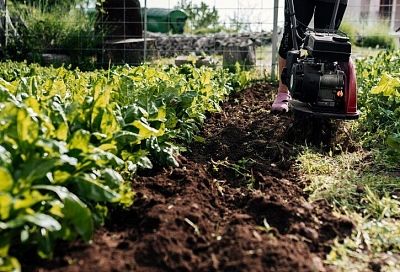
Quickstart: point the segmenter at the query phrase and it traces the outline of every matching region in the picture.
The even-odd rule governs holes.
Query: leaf
[[[124,182],[124,180],[120,174],[114,170],[109,168],[107,168],[102,172],[102,176],[103,176],[105,180],[107,185],[114,189],[118,188],[119,185]]]
[[[19,272],[21,271],[21,267],[20,264],[16,258],[7,256],[5,257],[0,257],[0,272]]]
[[[103,114],[102,115],[100,127],[102,133],[106,134],[108,137],[112,136],[114,132],[119,130],[119,125],[114,112],[113,111],[108,105],[104,110]]]
[[[67,140],[69,129],[67,124],[65,123],[61,123],[57,129],[56,132],[56,136],[58,140],[65,141]]]
[[[0,166],[0,192],[9,191],[12,189],[14,181],[13,182],[13,178],[10,172],[5,168]]]
[[[99,149],[96,149],[98,152],[90,154],[85,157],[85,160],[89,161],[93,161],[97,166],[102,168],[106,166],[110,166],[116,167],[124,165],[124,161],[115,155],[109,152],[103,151]]]
[[[11,238],[11,233],[9,232],[7,233],[2,233],[2,239],[0,239],[0,258],[3,258],[8,256],[9,248],[10,248]],[[0,263],[0,268],[1,266],[1,261]]]
[[[115,191],[99,182],[94,179],[87,176],[79,177],[71,179],[71,183],[76,187],[76,193],[79,195],[91,200],[101,202],[101,201],[110,202],[114,202],[118,200],[119,194]]]
[[[11,166],[12,161],[10,152],[7,151],[4,147],[0,145],[0,166],[6,167],[7,168]]]
[[[67,188],[60,186],[42,185],[34,186],[35,189],[52,191],[57,194],[59,198],[63,201],[64,205],[62,211],[64,215],[64,220],[67,220],[71,222],[79,234],[85,241],[89,241],[91,238],[94,230],[93,221],[91,217],[91,212],[89,208],[73,193],[69,192]]]
[[[141,139],[145,139],[149,138],[153,136],[157,137],[163,135],[164,133],[164,124],[162,124],[159,130],[155,129],[144,123],[141,121],[137,120],[133,122],[133,126],[135,126],[139,130],[138,134]]]
[[[165,106],[158,108],[158,110],[157,115],[153,117],[149,117],[148,120],[151,121],[155,121],[166,122],[166,115],[167,111]]]
[[[18,185],[23,188],[25,186],[27,186],[33,182],[37,180],[39,180],[45,178],[48,173],[51,172],[52,169],[56,167],[59,160],[58,158],[52,158],[48,159],[38,159],[29,161],[21,165],[21,173],[19,174],[18,181],[19,179]]]
[[[87,130],[80,129],[74,133],[68,144],[69,149],[76,149],[80,150],[85,153],[88,153],[90,149],[89,145],[90,141],[90,132],[86,131]]]
[[[110,101],[110,93],[111,89],[109,88],[105,88],[105,92],[100,95],[99,93],[97,100],[95,95],[95,99],[96,99],[93,105],[91,116],[91,127],[95,129],[100,128],[101,121],[103,117],[105,110],[105,108],[109,105]]]
[[[64,201],[64,206],[63,210],[65,218],[71,221],[79,235],[87,242],[91,239],[94,231],[94,227],[90,209],[82,202],[81,202],[77,196],[70,194]]]
[[[135,145],[139,143],[140,143],[139,135],[135,133],[128,131],[125,130],[117,132],[114,136],[114,140],[118,143],[123,146],[128,145]]]
[[[390,75],[386,74],[384,74],[381,79],[377,87],[372,88],[371,93],[374,94],[382,94],[389,97],[392,96],[399,96],[399,92],[395,91],[397,90],[395,89],[400,87],[400,80],[399,78],[395,78]]]
[[[25,220],[36,225],[46,229],[50,231],[58,231],[62,228],[59,222],[52,217],[48,215],[41,213],[37,213],[33,215],[25,215]]]
[[[77,166],[78,164],[78,159],[74,157],[72,157],[64,154],[60,156],[60,162],[63,162],[61,163],[66,164],[72,166]]]
[[[27,109],[23,108],[22,108],[18,110],[17,117],[17,126],[18,140],[22,142],[26,142],[30,144],[32,144],[37,138],[39,134],[39,127],[37,119],[29,113]]]
[[[8,194],[0,193],[0,220],[2,220],[3,221],[8,219],[10,215],[10,212],[12,208],[13,202],[13,198]]]
[[[203,137],[195,135],[193,138],[195,142],[198,142],[204,144],[206,143],[206,139]]]
[[[13,229],[22,226],[27,223],[31,223],[38,226],[48,230],[51,231],[58,231],[62,228],[59,222],[49,215],[37,212],[38,213],[36,213],[32,215],[21,215],[12,220],[11,220],[7,222],[3,225],[3,228],[8,229]]]
[[[52,215],[53,215],[60,218],[64,218],[63,207],[64,209],[64,205],[60,200],[56,200],[56,199],[48,203],[52,206],[51,207],[48,212]]]
[[[37,203],[48,200],[48,198],[44,196],[39,192],[35,190],[27,190],[22,194],[17,197],[19,198],[15,198],[14,201],[13,209],[17,211],[22,209],[26,209],[31,207]]]
[[[68,180],[71,176],[71,174],[69,172],[57,170],[53,172],[53,178],[55,183],[57,184],[61,184]]]
[[[114,144],[116,143],[105,143],[107,144],[103,144],[98,147],[100,149],[104,151],[115,153],[119,150],[118,149],[116,145]]]
[[[130,123],[143,117],[147,118],[149,114],[147,112],[145,109],[135,104],[134,104],[123,108],[124,116],[124,122],[126,123]]]
[[[16,91],[16,86],[9,82],[8,82],[2,78],[0,78],[0,90],[4,90],[8,93],[13,94],[15,95]]]
[[[151,161],[147,156],[142,156],[144,157],[140,157],[137,161],[137,165],[142,168],[145,169],[152,169],[153,167],[153,165]]]
[[[51,156],[56,156],[59,154],[63,154],[68,152],[67,144],[63,141],[59,141],[51,139],[42,139],[44,138],[40,139],[36,142],[36,146],[39,147],[43,148],[43,151]]]
[[[53,83],[52,88],[50,94],[52,96],[59,94],[61,97],[65,97],[67,90],[67,88],[65,84],[62,80],[54,80]]]
[[[28,98],[24,100],[25,105],[33,110],[36,114],[40,114],[41,113],[40,109],[40,105],[38,101],[33,97],[28,97]]]
[[[51,259],[53,256],[52,251],[53,253],[54,246],[54,242],[48,231],[46,229],[42,229],[37,233],[39,237],[35,239],[38,241],[38,245],[37,254],[43,259]]]

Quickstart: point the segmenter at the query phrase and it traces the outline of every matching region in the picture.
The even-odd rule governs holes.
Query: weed
[[[219,160],[217,161],[211,160],[212,164],[212,167],[215,172],[219,172],[221,167],[233,171],[235,177],[241,178],[245,180],[245,182],[250,189],[254,188],[255,186],[255,180],[253,172],[251,167],[255,162],[253,159],[243,158],[236,163],[229,162],[227,158],[224,160]]]

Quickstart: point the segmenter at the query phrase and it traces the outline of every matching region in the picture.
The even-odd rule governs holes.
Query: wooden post
[[[239,63],[240,66],[245,69],[249,69],[255,66],[256,62],[256,55],[255,44],[250,44],[248,45],[243,46],[237,45],[229,45],[224,48],[223,57],[223,67],[232,70],[236,69],[235,68],[236,63]]]
[[[277,45],[278,41],[278,14],[279,10],[278,8],[279,4],[279,0],[274,0],[274,23],[273,27],[272,46],[272,55],[271,74],[271,80],[275,82],[276,76],[276,71],[278,55],[277,53],[278,51]],[[280,76],[279,74],[278,79]]]

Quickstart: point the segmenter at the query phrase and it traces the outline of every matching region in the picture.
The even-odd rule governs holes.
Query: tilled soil
[[[57,247],[55,259],[50,262],[26,263],[26,271],[127,271],[150,272],[173,271],[252,271],[328,271],[322,263],[335,238],[340,239],[351,233],[354,224],[348,219],[335,217],[325,201],[309,204],[303,189],[305,185],[297,172],[294,158],[298,151],[293,143],[300,140],[294,133],[291,115],[276,115],[269,113],[274,87],[267,84],[258,84],[234,96],[224,104],[222,113],[212,115],[206,121],[201,137],[180,160],[181,167],[157,170],[135,179],[132,184],[137,194],[134,206],[128,210],[115,210],[105,227],[97,231],[91,244],[87,245],[77,242],[72,245]]]

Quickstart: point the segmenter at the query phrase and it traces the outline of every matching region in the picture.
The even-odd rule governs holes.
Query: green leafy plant
[[[22,63],[0,63],[0,234],[0,271],[19,270],[19,263],[15,256],[27,250],[36,250],[38,257],[51,258],[55,243],[59,240],[71,241],[78,238],[89,242],[96,226],[101,225],[107,215],[107,206],[112,205],[130,206],[134,195],[128,182],[123,178],[134,175],[141,169],[149,169],[156,165],[177,165],[175,158],[180,147],[175,142],[184,143],[193,140],[196,132],[205,118],[205,113],[221,110],[219,104],[233,89],[235,77],[222,69],[196,68],[192,66],[174,67],[116,67],[108,71],[84,72],[62,68],[48,68]]]
[[[361,139],[363,139],[365,145],[370,147],[375,146],[381,147],[390,142],[394,145],[396,137],[400,132],[400,83],[398,71],[400,70],[400,51],[393,52],[382,52],[375,57],[364,60],[358,62],[357,67],[359,90],[359,103],[362,114],[358,131]]]

